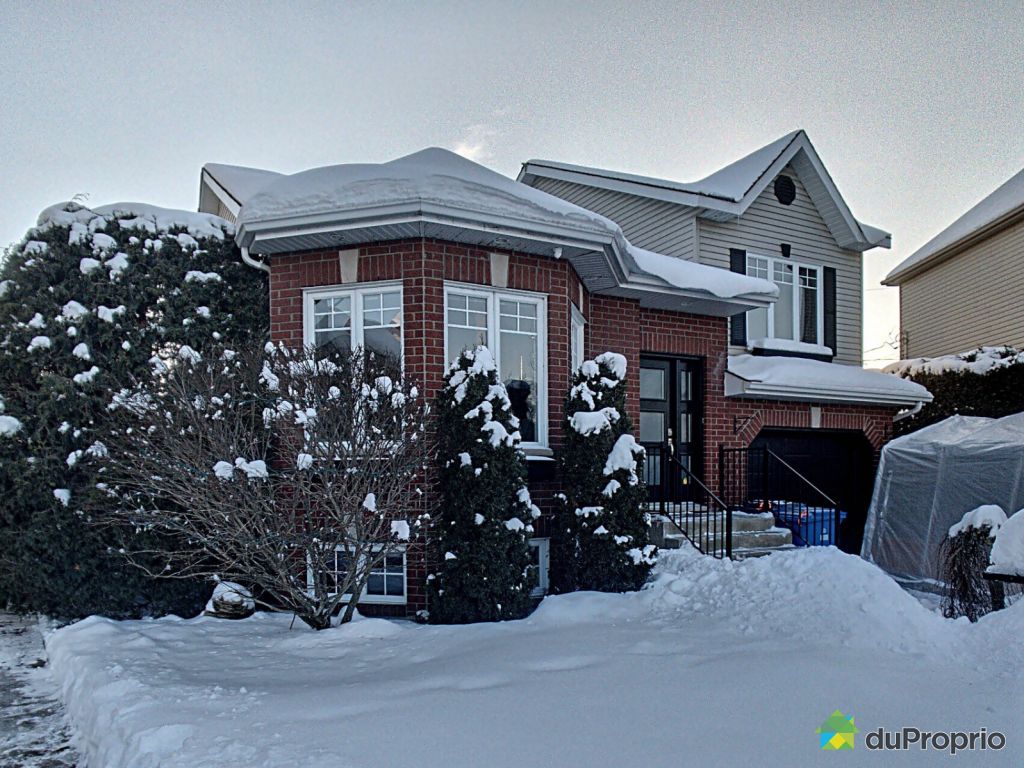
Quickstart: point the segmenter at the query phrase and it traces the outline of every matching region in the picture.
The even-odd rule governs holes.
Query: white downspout
[[[898,413],[894,416],[893,421],[897,422],[916,415],[924,408],[924,401],[919,401],[912,409]]]
[[[247,247],[240,247],[242,261],[249,266],[266,272],[268,274],[272,273],[270,267],[264,262],[254,259],[249,255],[249,251]]]

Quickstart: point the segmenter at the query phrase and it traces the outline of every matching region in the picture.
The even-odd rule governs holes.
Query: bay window
[[[522,292],[484,289],[476,287],[448,285],[445,292],[445,345],[447,362],[453,362],[463,350],[482,345],[490,349],[497,365],[499,377],[506,386],[514,415],[520,420],[519,430],[524,444],[547,445],[546,338],[546,297]]]
[[[377,284],[353,289],[331,288],[306,291],[304,298],[304,340],[306,345],[318,348],[333,348],[340,351],[348,351],[359,347],[379,355],[400,359],[402,354],[402,290],[400,284]]]
[[[766,338],[783,339],[812,344],[822,344],[823,333],[822,320],[823,315],[820,267],[813,266],[752,254],[746,254],[746,274],[773,281],[779,288],[779,299],[770,307],[747,312],[747,337],[750,341]]]

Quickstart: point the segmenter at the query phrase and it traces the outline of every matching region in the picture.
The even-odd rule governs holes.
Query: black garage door
[[[834,500],[848,515],[840,530],[839,545],[844,551],[859,554],[863,535],[864,526],[873,488],[874,474],[873,450],[866,437],[860,432],[809,430],[766,429],[761,432],[751,445],[755,448],[768,448],[783,459]]]

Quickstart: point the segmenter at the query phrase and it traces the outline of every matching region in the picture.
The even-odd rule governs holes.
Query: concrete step
[[[762,513],[755,513],[733,512],[733,531],[766,531],[772,528],[775,522],[774,517],[770,512]]]
[[[733,531],[732,540],[733,550],[754,548],[758,549],[771,548],[777,548],[792,545],[792,532],[788,529],[774,527],[763,531]]]
[[[709,517],[705,516],[686,517],[681,519],[682,529],[669,519],[659,515],[652,518],[651,542],[661,548],[676,549],[689,544],[687,533],[704,548],[724,549],[725,531],[724,516]],[[774,527],[772,515],[753,515],[734,512],[732,539],[732,548],[734,553],[741,551],[761,553],[781,548],[792,548],[792,533],[788,528]]]
[[[798,548],[791,544],[786,546],[761,548],[756,547],[733,549],[733,559],[740,560],[756,557],[761,557],[780,552],[794,550]]]

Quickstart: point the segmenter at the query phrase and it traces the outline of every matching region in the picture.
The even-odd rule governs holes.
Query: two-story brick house
[[[207,165],[202,173],[200,209],[237,220],[237,241],[249,263],[270,273],[272,339],[292,345],[360,345],[401,354],[406,374],[420,382],[428,399],[436,394],[449,361],[464,347],[482,342],[491,347],[522,423],[531,492],[543,510],[559,487],[554,456],[560,444],[563,401],[574,365],[607,349],[625,355],[629,366],[629,407],[642,441],[661,448],[667,440],[686,467],[673,483],[659,482],[656,492],[684,495],[687,472],[716,487],[718,446],[742,447],[778,427],[832,436],[842,448],[848,440],[867,465],[889,435],[894,414],[929,396],[913,382],[828,362],[824,273],[819,270],[814,324],[818,335],[788,346],[804,359],[778,357],[780,345],[760,342],[757,356],[745,354],[734,321],[730,346],[729,317],[745,319],[748,327],[782,328],[779,281],[763,279],[779,250],[730,271],[729,248],[751,248],[749,239],[728,234],[742,214],[716,221],[720,246],[702,225],[690,229],[707,243],[707,260],[640,248],[613,218],[529,185],[542,178],[526,165],[522,184],[444,150],[430,149],[388,163],[326,167],[288,176],[238,167]],[[387,604],[388,612],[410,615],[425,607],[425,564],[416,557],[387,565],[405,577],[393,594],[368,594],[363,601]],[[854,226],[832,250],[841,255],[887,237],[850,219]],[[856,362],[847,347],[858,334],[846,308],[839,357]],[[752,187],[756,210],[771,178]],[[807,205],[809,182],[798,176],[801,208]],[[794,263],[811,263],[797,245]],[[794,310],[794,323],[811,316],[808,310]],[[791,155],[773,174],[790,168]],[[544,541],[536,544],[543,565]],[[836,474],[853,469],[836,465]]]

